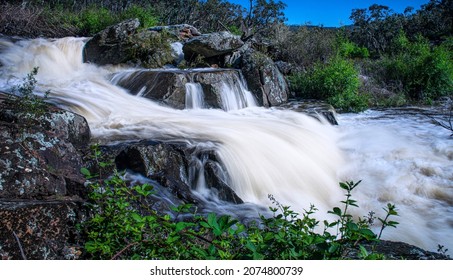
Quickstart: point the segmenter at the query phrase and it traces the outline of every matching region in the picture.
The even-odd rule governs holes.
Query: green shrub
[[[76,21],[77,26],[81,29],[84,34],[88,35],[92,35],[97,33],[101,31],[107,27],[119,21],[117,19],[112,12],[105,8],[97,7],[91,7],[82,11]]]
[[[132,5],[122,12],[121,12],[120,16],[121,20],[131,19],[132,18],[138,18],[142,27],[144,28],[148,28],[154,26],[158,24],[158,19],[155,15],[152,9],[148,8],[146,8],[136,5]]]
[[[340,40],[338,48],[338,51],[340,56],[345,58],[356,59],[361,59],[368,58],[370,55],[368,49],[365,47],[360,47],[358,46],[354,43],[350,41],[345,39],[346,40]]]
[[[429,102],[443,96],[452,94],[453,90],[453,56],[446,46],[438,46],[432,47],[428,41],[424,38],[419,36],[415,42],[410,42],[402,32],[394,43],[394,54],[386,56],[377,61],[375,68],[382,68],[381,73],[375,75],[377,79],[382,81],[383,84],[400,84],[402,92],[410,99],[416,101]]]
[[[299,97],[325,100],[336,108],[342,111],[361,111],[368,107],[367,95],[359,95],[359,83],[358,72],[355,68],[353,63],[349,60],[336,56],[326,64],[320,63],[315,64],[313,68],[304,73],[294,75],[290,77],[291,87]]]

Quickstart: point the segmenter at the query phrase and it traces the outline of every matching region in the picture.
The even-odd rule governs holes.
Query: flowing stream
[[[439,243],[453,251],[453,142],[447,131],[432,124],[422,113],[398,111],[367,111],[363,113],[338,115],[340,126],[332,126],[327,123],[288,109],[282,110],[238,106],[227,110],[213,109],[203,109],[202,96],[196,84],[186,84],[188,108],[183,110],[169,108],[139,96],[132,95],[108,80],[113,74],[131,70],[114,67],[101,67],[82,63],[83,38],[65,38],[56,40],[39,39],[19,41],[14,43],[0,40],[0,90],[8,91],[14,85],[20,84],[33,67],[39,67],[37,91],[42,92],[50,90],[48,101],[60,107],[83,115],[89,123],[95,141],[111,142],[127,140],[150,139],[171,142],[184,142],[197,147],[213,150],[227,172],[228,185],[249,205],[258,205],[257,210],[270,204],[268,195],[272,194],[278,201],[300,212],[314,204],[319,210],[316,214],[319,219],[334,219],[325,212],[336,206],[341,206],[340,201],[344,199],[344,194],[337,183],[344,180],[363,181],[353,194],[360,207],[352,211],[361,218],[373,210],[378,217],[384,217],[383,207],[388,203],[396,204],[400,216],[395,219],[400,223],[396,229],[391,228],[384,231],[383,238],[403,241],[434,251]],[[224,92],[233,91],[225,98],[233,98],[235,89],[228,88]],[[202,185],[193,187],[198,190],[203,189]],[[244,104],[229,100],[230,104]]]

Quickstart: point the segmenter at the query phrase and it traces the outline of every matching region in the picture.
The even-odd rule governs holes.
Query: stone
[[[179,25],[157,26],[149,28],[148,30],[152,31],[161,32],[166,32],[174,36],[180,40],[187,40],[197,36],[200,36],[201,34],[195,27],[187,24],[179,24]]]
[[[255,96],[259,104],[268,107],[279,105],[284,103],[288,100],[289,88],[286,79],[272,60],[272,59],[260,52],[250,49],[242,55],[241,69],[249,89]]]
[[[150,30],[138,31],[140,23],[137,19],[131,19],[109,27],[98,33],[86,43],[83,52],[84,62],[94,63],[100,65],[109,65],[126,64],[134,66],[139,66],[147,68],[160,68],[169,64],[173,64],[179,59],[174,53],[170,45],[176,41],[167,34]]]
[[[31,200],[10,200],[0,199],[0,259],[7,260],[11,259],[16,260],[24,259],[31,260],[69,260],[80,259],[82,256],[83,249],[80,245],[80,236],[77,235],[76,224],[83,220],[86,214],[80,201],[68,200],[41,201]]]
[[[239,36],[234,35],[226,31],[218,32],[206,34],[192,38],[184,43],[183,49],[186,59],[186,60],[190,60],[199,55],[205,58],[208,58],[220,56],[230,53],[239,48],[244,44]]]
[[[83,164],[81,151],[87,147],[90,139],[90,131],[86,119],[76,114],[49,106],[47,112],[40,116],[31,117],[15,108],[14,104],[6,101],[2,103],[2,109],[0,113],[0,152],[3,156],[0,160],[0,198],[21,199],[32,199],[51,196],[82,195],[85,191],[83,185],[85,180],[79,171]]]
[[[241,94],[245,94],[244,92],[240,92],[245,86],[239,70],[233,69],[223,69],[205,68],[207,69],[189,70],[170,69],[158,70],[139,70],[132,72],[120,77],[115,77],[114,80],[118,85],[126,89],[133,94],[139,94],[142,96],[169,106],[176,109],[184,109],[186,97],[186,83],[200,83],[204,94],[204,104],[206,108],[220,108],[225,109],[226,105],[222,103],[222,95],[226,84],[237,91]]]
[[[83,52],[83,56],[84,62],[89,62],[99,64],[97,65],[116,64],[125,63],[130,59],[130,55],[127,50],[130,48],[129,38],[131,35],[136,33],[140,23],[138,19],[131,19],[109,27],[93,36],[85,45]]]
[[[162,143],[151,141],[142,141],[138,143],[129,145],[118,154],[115,159],[117,167],[121,170],[125,169],[139,173],[157,182],[162,186],[168,189],[174,198],[170,200],[194,204],[199,206],[203,204],[202,200],[193,194],[190,186],[196,186],[197,180],[199,176],[198,172],[203,172],[206,179],[206,184],[208,188],[216,190],[219,199],[238,204],[243,202],[227,184],[222,179],[218,174],[217,170],[220,166],[214,154],[207,151],[200,152],[193,148],[189,147],[184,144],[174,144]],[[192,167],[203,165],[201,169],[194,168]]]

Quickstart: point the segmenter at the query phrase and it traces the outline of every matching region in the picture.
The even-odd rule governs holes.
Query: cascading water
[[[380,218],[384,215],[381,209],[388,203],[396,203],[400,214],[398,228],[385,231],[385,238],[405,241],[434,251],[439,243],[453,250],[453,221],[450,217],[453,210],[452,176],[453,164],[453,148],[450,140],[441,134],[437,128],[430,124],[401,117],[383,118],[375,117],[374,111],[358,115],[340,115],[340,126],[334,127],[303,114],[284,110],[273,110],[250,106],[253,102],[245,100],[247,108],[229,111],[217,110],[177,110],[162,106],[150,100],[129,93],[111,82],[108,78],[122,69],[102,68],[82,63],[83,39],[66,38],[52,41],[40,39],[9,43],[0,41],[1,57],[0,90],[6,90],[22,81],[23,77],[34,67],[39,66],[37,90],[43,92],[50,89],[49,101],[61,107],[83,115],[89,122],[93,137],[98,141],[109,142],[136,139],[149,139],[174,142],[185,142],[197,147],[207,147],[214,152],[228,175],[224,179],[245,202],[269,206],[268,194],[272,194],[281,203],[291,206],[299,212],[313,204],[320,210],[316,213],[320,219],[332,219],[326,212],[343,200],[344,195],[338,186],[340,180],[364,180],[354,194],[361,207],[354,210],[358,216],[365,216],[370,211],[375,211]],[[235,88],[230,87],[228,91],[235,92]]]
[[[185,100],[185,108],[188,109],[200,109],[204,108],[204,95],[203,90],[200,83],[190,83],[190,82],[185,84],[186,93]]]

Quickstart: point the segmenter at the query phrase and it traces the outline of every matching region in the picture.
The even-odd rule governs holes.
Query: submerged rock
[[[120,152],[115,157],[116,166],[121,170],[125,169],[139,173],[157,182],[162,186],[168,189],[173,196],[182,203],[190,203],[202,206],[203,201],[192,193],[193,187],[198,185],[200,176],[199,172],[203,172],[204,182],[204,187],[215,191],[219,199],[233,203],[242,203],[242,201],[228,185],[224,181],[218,169],[221,168],[214,154],[207,151],[198,151],[194,148],[190,147],[185,144],[176,144],[162,143],[151,141],[142,141],[138,143],[127,145],[124,149],[116,150]]]

